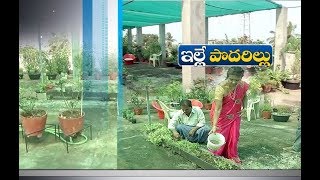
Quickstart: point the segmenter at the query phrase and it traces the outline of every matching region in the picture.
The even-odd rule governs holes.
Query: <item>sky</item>
[[[238,14],[236,15],[230,15],[219,17],[213,17],[209,18],[208,27],[208,39],[224,39],[226,34],[229,39],[243,36],[243,34],[248,34],[249,30],[248,25],[244,33],[243,27],[244,15],[242,14]],[[253,40],[257,40],[258,39],[264,41],[269,37],[273,36],[269,31],[275,31],[276,19],[276,10],[274,9],[272,10],[267,10],[254,12],[250,13],[250,35]],[[292,0],[290,1],[273,1],[275,2],[284,6],[284,7],[288,7],[288,17],[287,22],[291,21],[294,25],[298,25],[294,33],[301,34],[301,0]],[[166,33],[170,32],[173,37],[176,41],[175,43],[182,43],[182,37],[181,22],[176,23],[166,24]],[[142,27],[142,34],[159,34],[159,26],[158,25],[154,26]],[[133,29],[131,34],[136,35],[136,29]]]
[[[81,26],[82,22],[82,8],[81,4],[82,0],[19,0],[19,43],[23,45],[28,44],[35,45],[38,40],[38,33],[40,30],[44,42],[48,40],[51,36],[51,32],[60,33],[78,31]]]

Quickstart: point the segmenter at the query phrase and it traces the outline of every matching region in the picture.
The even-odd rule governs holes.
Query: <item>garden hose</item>
[[[70,142],[68,142],[61,136],[59,136],[56,132],[55,134],[55,129],[51,128],[47,128],[46,130],[45,128],[45,132],[47,132],[59,137],[59,139],[66,143],[74,145],[79,145],[84,143],[88,140],[87,136],[86,136],[83,134],[80,135],[84,138],[84,140],[77,142],[73,142],[72,137],[68,137],[70,138]],[[21,131],[22,131],[22,129],[18,130]]]

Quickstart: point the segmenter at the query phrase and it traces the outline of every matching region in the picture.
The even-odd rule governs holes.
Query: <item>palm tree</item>
[[[293,25],[291,21],[289,21],[287,28],[287,41],[288,41],[290,37],[295,36],[297,36],[294,33],[294,32],[297,27],[297,25]],[[271,37],[267,38],[268,43],[272,45],[273,49],[275,46],[275,31],[270,30],[272,31],[269,32],[273,35]]]
[[[173,37],[170,32],[167,32],[166,37],[166,49],[172,49],[172,45],[174,41],[175,42],[177,40],[173,39]]]

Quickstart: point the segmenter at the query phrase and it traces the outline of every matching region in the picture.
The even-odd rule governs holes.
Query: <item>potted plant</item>
[[[49,49],[48,53],[51,57],[55,65],[54,67],[58,74],[64,73],[68,73],[69,71],[70,64],[69,63],[69,58],[71,54],[71,46],[69,40],[64,36],[60,36],[56,35],[49,39]]]
[[[131,102],[133,105],[133,110],[135,115],[141,115],[143,111],[143,106],[142,106],[145,101],[145,100],[142,96],[141,98],[141,94],[135,91],[135,93],[134,91],[131,95]]]
[[[160,87],[156,89],[157,98],[167,104],[167,103],[174,104],[179,104],[180,102],[184,97],[184,95],[181,82],[174,80],[172,80],[169,84],[163,85]]]
[[[31,46],[24,46],[26,47],[22,47],[19,49],[19,53],[22,54],[23,61],[22,62],[24,67],[25,67],[29,77],[31,80],[35,80],[40,79],[41,74],[40,71],[40,64],[41,64],[39,56],[40,56],[39,52],[40,51],[35,48]]]
[[[83,100],[83,80],[80,79],[80,77],[74,79],[70,82],[67,78],[67,75],[63,75],[60,79],[58,83],[60,87],[60,91],[62,96],[64,99],[65,108],[64,109],[58,116],[59,121],[59,125],[61,129],[65,136],[69,136],[73,137],[81,133],[84,125],[84,121],[85,113],[84,113],[82,108]]]
[[[174,46],[170,49],[170,55],[166,62],[166,66],[169,67],[174,67],[175,63],[177,63],[178,55],[178,48],[176,45]]]
[[[259,104],[259,108],[261,112],[261,117],[264,119],[271,119],[272,110],[272,106],[270,102],[268,101],[264,101],[260,106]]]
[[[274,71],[270,68],[265,68],[267,69],[262,69],[258,70],[256,74],[254,76],[261,85],[262,91],[263,93],[267,93],[272,91],[273,89],[278,88],[281,83],[280,75],[279,72],[281,71]]]
[[[56,59],[52,58],[45,58],[46,66],[46,74],[49,80],[55,80],[57,75],[58,75],[57,64],[56,60],[55,62]]]
[[[210,93],[212,92],[207,89],[207,84],[205,79],[198,79],[193,81],[193,85],[190,90],[190,92],[186,94],[186,98],[191,99],[195,99],[200,101],[205,106],[203,106],[206,110],[210,110],[212,105],[212,101],[213,99],[214,93]]]
[[[47,85],[45,82],[39,82],[36,87],[36,91],[35,89],[36,95],[38,100],[45,100],[47,99],[46,95]]]
[[[282,84],[284,88],[292,90],[295,90],[300,88],[301,76],[300,71],[301,73],[301,63],[300,59],[295,59],[291,67],[291,71],[284,71],[285,75],[282,81]]]
[[[290,29],[290,32],[287,37],[287,42],[284,48],[281,50],[282,56],[287,57],[283,55],[286,54],[293,54],[294,56],[294,60],[292,65],[291,66],[289,71],[290,75],[287,79],[283,80],[283,86],[287,89],[295,90],[300,88],[300,84],[301,78],[300,79],[301,73],[301,37],[295,34],[294,35],[295,26],[290,22],[289,21],[288,29]]]
[[[287,105],[279,105],[275,107],[274,108],[272,113],[272,117],[274,121],[281,122],[287,122],[289,119],[292,113],[292,107]]]
[[[47,112],[44,110],[40,108],[36,108],[36,100],[38,100],[29,93],[33,91],[30,89],[19,88],[19,107],[21,111],[20,116],[21,114],[22,126],[27,137],[34,136],[38,137],[38,138],[42,137],[43,132],[45,128],[45,126],[47,119]]]

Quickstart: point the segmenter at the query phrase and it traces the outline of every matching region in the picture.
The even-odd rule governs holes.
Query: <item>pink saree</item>
[[[234,91],[233,91],[223,98],[222,103],[222,107],[221,112],[216,126],[220,128],[215,132],[223,134],[226,140],[226,144],[219,149],[215,151],[210,151],[215,155],[222,156],[226,158],[235,160],[236,162],[240,162],[238,154],[238,144],[240,132],[240,124],[241,120],[240,113],[243,102],[244,97],[249,86],[246,82],[242,82],[237,85]],[[213,102],[210,112],[210,118],[212,121],[214,112],[215,105]]]

